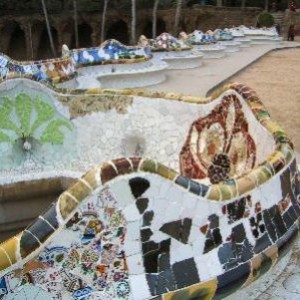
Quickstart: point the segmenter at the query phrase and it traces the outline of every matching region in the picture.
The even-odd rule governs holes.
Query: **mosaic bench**
[[[12,59],[4,54],[0,53],[0,79],[3,79],[17,76],[22,77],[31,76],[33,80],[50,82],[51,83],[57,83],[65,81],[70,79],[75,76],[75,67],[73,61],[71,57],[66,57],[50,59],[46,60],[34,61],[16,61]]]
[[[149,47],[132,47],[126,46],[115,40],[108,40],[98,47],[83,49],[77,49],[70,51],[78,69],[78,76],[72,80],[58,86],[62,88],[75,88],[79,89],[92,88],[127,88],[140,87],[157,84],[165,80],[165,76],[163,70],[167,68],[167,64],[153,59]],[[66,52],[69,52],[68,48],[64,46]]]
[[[203,59],[217,59],[222,58],[226,56],[225,51],[226,47],[219,45],[213,36],[208,34],[204,34],[204,33],[198,30],[195,30],[194,32],[188,35],[184,32],[180,32],[180,39],[191,46],[198,51],[203,54]]]
[[[12,97],[20,92],[51,99],[62,114],[59,102],[69,109],[70,117],[77,134],[77,143],[67,147],[67,141],[63,141],[64,152],[78,151],[73,163],[67,163],[71,158],[65,155],[60,164],[56,161],[54,168],[57,174],[69,170],[88,171],[62,194],[50,208],[23,231],[0,245],[0,270],[1,293],[8,299],[157,299],[221,299],[249,285],[271,269],[286,253],[299,233],[300,189],[299,176],[292,144],[281,127],[272,120],[255,92],[246,86],[239,84],[230,84],[208,98],[203,98],[166,93],[131,90],[50,90],[35,82],[17,80],[0,84],[1,97]],[[11,107],[6,99],[1,104],[0,112]],[[18,179],[13,175],[10,182],[22,179]],[[124,155],[128,158],[112,159]],[[5,183],[1,187],[5,192]]]
[[[165,61],[168,65],[168,69],[172,69],[174,70],[179,69],[183,69],[196,68],[202,65],[203,55],[202,53],[193,50],[192,47],[187,44],[181,40],[174,37],[168,33],[163,33],[157,37],[153,40],[148,40],[144,35],[140,36],[139,41],[139,45],[146,45],[151,48],[154,58]]]
[[[251,39],[251,44],[255,45],[268,44],[281,43],[284,39],[278,35],[276,30],[275,28],[265,29],[252,28],[248,28],[244,26],[240,26],[241,29],[244,33],[247,38]]]

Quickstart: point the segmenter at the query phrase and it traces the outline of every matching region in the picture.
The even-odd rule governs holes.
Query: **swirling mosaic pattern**
[[[11,77],[30,77],[34,80],[38,81],[42,81],[50,83],[55,83],[64,81],[74,77],[75,73],[75,67],[71,57],[63,58],[52,59],[41,61],[30,61],[22,62],[16,61],[3,54],[0,53],[0,79],[3,79]]]

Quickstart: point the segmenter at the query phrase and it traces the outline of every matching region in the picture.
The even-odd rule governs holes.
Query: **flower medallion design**
[[[182,150],[180,155],[181,173],[189,178],[201,179],[209,177],[212,183],[218,183],[232,177],[236,178],[255,167],[256,157],[256,145],[248,130],[248,123],[242,110],[241,104],[235,95],[231,95],[224,97],[221,103],[206,117],[196,120],[192,125],[186,142]]]

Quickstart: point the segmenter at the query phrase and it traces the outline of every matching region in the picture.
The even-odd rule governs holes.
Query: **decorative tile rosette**
[[[231,95],[223,98],[223,100],[212,112],[208,117],[201,118],[193,123],[189,133],[188,138],[180,154],[181,160],[181,170],[182,174],[190,178],[201,179],[209,177],[212,183],[218,183],[230,178],[239,177],[251,170],[255,166],[256,156],[256,148],[255,143],[248,131],[248,124],[238,99],[235,96]]]

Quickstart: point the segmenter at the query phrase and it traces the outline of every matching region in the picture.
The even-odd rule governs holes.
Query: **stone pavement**
[[[148,87],[142,89],[146,89],[158,91],[182,93],[187,95],[206,96],[209,91],[217,87],[225,81],[265,55],[272,50],[294,47],[300,47],[300,43],[294,42],[283,42],[282,44],[272,45],[253,45],[248,48],[241,48],[241,52],[231,53],[227,53],[227,57],[219,59],[210,59],[204,60],[204,65],[198,68],[182,70],[171,70],[165,71],[167,75],[167,80],[160,84]]]

